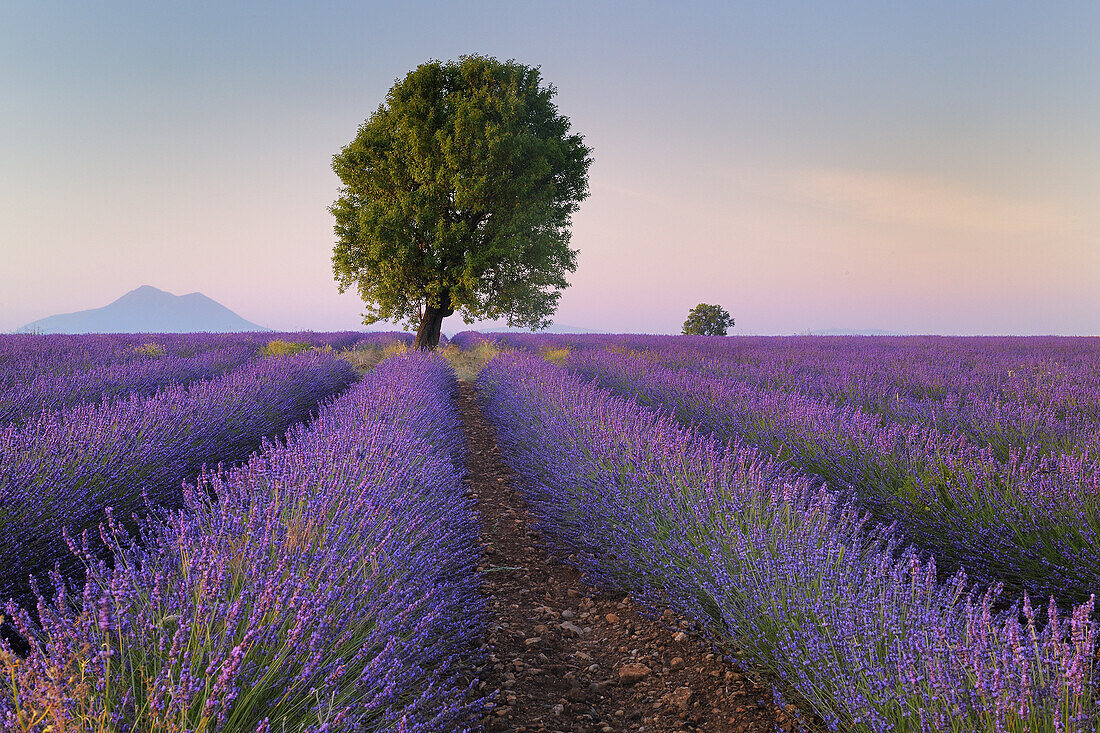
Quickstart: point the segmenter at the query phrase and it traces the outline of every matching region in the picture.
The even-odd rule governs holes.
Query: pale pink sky
[[[718,3],[638,4],[628,18],[612,3],[576,3],[549,15],[545,3],[407,4],[400,8],[277,2],[261,18],[245,6],[142,8],[124,4],[79,10],[46,4],[0,11],[0,120],[0,332],[51,314],[101,306],[143,283],[180,294],[199,290],[255,322],[278,329],[359,328],[357,296],[339,296],[331,275],[332,220],[326,209],[338,188],[329,161],[382,99],[393,80],[426,59],[478,52],[535,64],[559,90],[558,105],[594,150],[590,196],[575,219],[573,240],[581,263],[561,301],[557,323],[608,331],[673,332],[696,302],[720,302],[736,317],[738,333],[793,333],[835,327],[914,333],[1100,333],[1100,183],[1099,12],[1095,5],[999,5],[994,9],[934,3],[906,9],[891,3],[811,7],[799,2],[737,7]],[[443,324],[450,333],[464,328],[457,315]]]

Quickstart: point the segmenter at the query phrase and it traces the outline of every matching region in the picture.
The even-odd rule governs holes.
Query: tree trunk
[[[414,344],[414,348],[429,351],[435,350],[439,343],[442,322],[445,317],[453,314],[454,310],[450,306],[449,291],[441,297],[440,307],[434,307],[430,305],[425,306]]]

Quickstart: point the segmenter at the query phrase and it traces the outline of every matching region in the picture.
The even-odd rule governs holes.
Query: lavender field
[[[459,677],[460,663],[482,620],[473,592],[476,524],[461,491],[462,451],[450,369],[441,358],[412,355],[390,359],[362,380],[335,349],[392,344],[405,335],[286,334],[293,342],[243,337],[53,337],[13,338],[5,343],[4,378],[10,395],[31,383],[59,409],[24,410],[0,431],[0,562],[7,604],[0,663],[6,683],[0,697],[0,721],[10,730],[227,730],[460,729],[478,704]],[[218,355],[203,364],[239,362],[202,380],[187,359],[207,353]],[[117,379],[104,390],[103,373],[139,375],[131,392]],[[290,356],[270,356],[262,347],[294,342]],[[155,391],[140,378],[154,371],[150,362],[160,364]]]
[[[1100,582],[1100,340],[1071,338],[784,338],[483,334],[464,332],[437,355],[404,350],[396,334],[287,334],[0,337],[0,589],[7,601],[0,653],[0,722],[18,731],[457,731],[478,729],[491,702],[478,684],[491,623],[482,592],[481,517],[466,489],[466,454],[455,369],[477,359],[479,403],[548,549],[605,591],[627,593],[657,615],[670,609],[740,667],[759,676],[808,731],[1094,731],[1100,723],[1094,593]],[[381,363],[356,370],[345,355],[373,348]]]
[[[1096,630],[1092,615],[1098,568],[1098,467],[1096,453],[1100,343],[1092,339],[742,338],[508,336],[499,339],[518,353],[496,358],[480,376],[486,407],[543,527],[593,578],[694,618],[716,640],[772,674],[777,694],[806,712],[805,722],[834,730],[1096,730]],[[473,344],[480,336],[463,333],[455,341]]]

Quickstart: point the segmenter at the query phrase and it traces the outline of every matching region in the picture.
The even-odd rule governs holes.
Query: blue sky
[[[200,290],[254,321],[277,328],[355,328],[361,308],[353,294],[338,296],[331,274],[331,204],[338,185],[329,161],[382,99],[394,80],[427,59],[481,53],[537,65],[558,90],[557,103],[594,150],[590,197],[575,219],[573,245],[581,250],[579,268],[561,301],[558,322],[606,331],[674,332],[695,302],[720,302],[737,317],[738,333],[791,333],[827,327],[874,328],[907,333],[1100,333],[1100,99],[1100,6],[1086,3],[392,3],[94,3],[13,2],[0,8],[0,331],[50,314],[96,307],[143,283],[179,293]]]

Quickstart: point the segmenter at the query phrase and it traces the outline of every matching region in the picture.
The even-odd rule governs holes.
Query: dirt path
[[[512,479],[478,406],[473,385],[461,381],[460,405],[469,449],[471,486],[484,519],[483,589],[494,617],[488,642],[490,664],[478,672],[495,707],[482,722],[482,730],[523,732],[610,731],[702,731],[755,733],[776,730],[777,715],[768,694],[695,639],[678,630],[682,624],[668,613],[659,621],[641,615],[629,599],[600,594],[584,584],[577,570],[549,559],[529,525],[522,498],[512,489]]]

